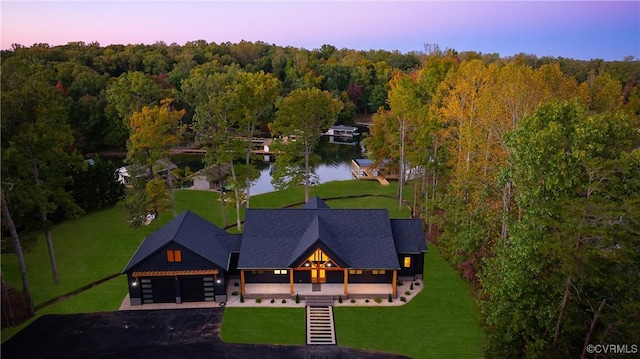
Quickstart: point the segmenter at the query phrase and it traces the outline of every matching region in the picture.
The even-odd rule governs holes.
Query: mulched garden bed
[[[405,358],[404,356],[325,345],[316,346],[227,344],[221,340],[219,334],[224,308],[209,308],[205,309],[143,310],[64,315],[46,315],[39,318],[9,340],[2,344],[1,351],[2,359],[23,358],[145,358],[154,359],[177,358],[293,358],[360,358],[364,359]]]

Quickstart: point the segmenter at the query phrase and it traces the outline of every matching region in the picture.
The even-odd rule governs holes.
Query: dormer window
[[[167,250],[166,254],[167,258],[167,262],[181,262],[181,250]]]

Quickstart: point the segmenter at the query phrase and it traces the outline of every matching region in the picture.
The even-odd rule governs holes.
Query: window
[[[166,254],[167,256],[167,261],[170,262],[181,262],[181,250],[167,250]]]
[[[410,268],[411,266],[411,257],[407,256],[408,257],[404,257],[404,267],[406,268]]]
[[[362,270],[358,270],[353,269],[349,270],[349,274],[362,274]]]
[[[264,270],[253,270],[252,269],[251,274],[264,274]]]
[[[385,270],[374,270],[373,269],[372,274],[376,275],[378,274],[382,275],[385,274]]]
[[[288,271],[285,269],[281,269],[283,270],[274,270],[274,274],[282,275],[287,274]]]

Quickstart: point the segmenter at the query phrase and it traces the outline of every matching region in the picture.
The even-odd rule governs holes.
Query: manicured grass
[[[305,312],[304,308],[263,308],[249,307],[245,308],[235,307],[230,307],[225,309],[221,332],[222,341],[236,343],[273,344],[281,344],[304,345],[306,340],[305,327]],[[265,306],[270,305],[265,302]]]
[[[431,247],[425,257],[424,288],[416,297],[404,306],[394,307],[336,307],[334,311],[338,344],[342,346],[371,349],[398,353],[415,358],[481,358],[484,338],[479,326],[477,309],[472,299],[469,285],[460,278],[439,255],[436,248]]]

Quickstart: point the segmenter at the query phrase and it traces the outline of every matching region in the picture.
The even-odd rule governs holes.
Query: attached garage
[[[173,303],[176,301],[174,280],[173,278],[146,278],[140,280],[140,284],[142,293],[142,301],[144,304],[153,303]]]

